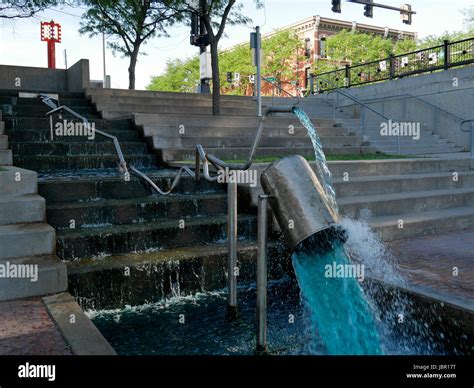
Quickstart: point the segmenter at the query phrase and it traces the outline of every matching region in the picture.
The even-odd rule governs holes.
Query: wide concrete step
[[[64,98],[59,94],[59,101],[60,105],[64,105],[69,107],[74,110],[76,108],[81,107],[90,107],[91,103],[90,99],[82,98]],[[41,100],[40,98],[18,98],[16,103],[17,105],[38,106],[46,106]],[[0,103],[6,99],[5,97],[0,97]]]
[[[53,134],[53,137],[51,141],[51,133],[48,127],[43,129],[24,129],[12,131],[8,131],[9,137],[11,143],[28,143],[33,142],[50,143],[72,143],[79,142],[79,143],[88,141],[93,142],[107,142],[111,143],[112,139],[96,134],[94,140],[89,140],[84,136],[62,136],[58,137]],[[107,130],[106,132],[112,136],[116,136],[119,142],[140,142],[140,136],[138,131],[130,130]]]
[[[426,235],[432,235],[455,231],[474,227],[474,207],[460,207],[451,209],[435,210],[418,213],[408,213],[381,217],[377,217],[370,219],[369,224],[381,237],[385,241],[389,241]]]
[[[253,129],[257,129],[261,119],[257,117],[244,116],[238,117],[223,114],[219,116],[196,114],[177,115],[175,114],[148,114],[136,113],[133,117],[136,125],[140,125],[154,127],[158,128],[164,125],[173,126],[177,128],[197,126],[204,127],[227,127]],[[265,128],[283,128],[288,129],[291,124],[296,128],[301,126],[300,121],[292,114],[275,114],[268,116],[265,122]],[[310,118],[315,127],[333,127],[338,121],[331,118]]]
[[[112,168],[118,166],[119,160],[117,155],[109,154],[96,155],[68,156],[42,156],[44,155],[31,156],[15,155],[15,164],[24,168],[33,169],[37,171],[68,170],[93,169]],[[153,155],[133,154],[123,155],[128,164],[138,167],[151,167],[156,166],[156,157]]]
[[[257,128],[253,127],[248,128],[242,127],[199,126],[193,126],[189,125],[184,127],[168,125],[148,125],[143,127],[143,133],[145,137],[157,135],[165,137],[218,137],[249,137],[254,138],[256,134]],[[291,126],[286,126],[272,127],[265,125],[263,133],[263,137],[308,137],[307,130],[299,124]],[[346,128],[340,127],[316,127],[317,133],[321,136],[355,136],[355,132],[349,132]]]
[[[454,143],[451,143],[444,139],[437,138],[432,135],[429,135],[425,137],[420,137],[419,141],[411,138],[401,137],[400,142],[401,145],[433,145],[450,145],[454,146]],[[379,137],[367,136],[373,144],[382,146],[387,145],[394,145],[398,144],[397,138],[389,137]]]
[[[422,174],[400,175],[353,177],[348,176],[348,182],[341,178],[334,179],[333,182],[338,199],[346,197],[382,194],[405,193],[414,191],[452,189],[465,188],[474,188],[474,172],[461,172],[457,173],[448,172],[444,173],[428,173]]]
[[[212,99],[207,98],[203,99],[184,99],[139,97],[113,96],[109,97],[97,96],[91,96],[91,101],[98,106],[110,106],[112,110],[121,110],[115,108],[118,106],[122,107],[128,105],[137,105],[154,107],[159,106],[173,106],[178,105],[190,107],[212,107]],[[256,102],[251,100],[234,101],[223,99],[221,102],[221,108],[230,108],[238,106],[242,108],[246,108],[256,110]],[[263,110],[268,104],[262,104]]]
[[[0,259],[0,265],[28,266],[37,268],[36,281],[31,276],[35,272],[30,272],[30,277],[18,278],[4,278],[0,279],[0,301],[44,295],[53,294],[67,290],[68,286],[67,271],[66,265],[60,261],[58,257],[54,255],[39,256],[4,259]]]
[[[50,107],[40,102],[41,101],[31,104],[26,104],[28,101],[24,103],[19,105],[14,106],[13,110],[17,116],[24,117],[45,117],[47,112],[51,111]],[[91,106],[67,106],[77,113],[83,116],[94,117],[98,117],[95,109]],[[70,116],[66,111],[63,115],[64,117]]]
[[[17,258],[42,255],[49,255],[54,252],[55,238],[55,231],[50,225],[43,223],[35,223],[31,224],[0,225],[0,259],[13,258]]]
[[[428,211],[448,209],[458,207],[465,207],[474,206],[474,187],[468,188],[450,189],[395,193],[345,197],[338,200],[338,204],[342,213],[346,216],[353,218],[372,216],[376,217],[408,213],[419,213]]]
[[[359,177],[376,176],[433,173],[453,172],[470,171],[470,163],[469,159],[455,159],[423,158],[413,159],[380,160],[339,161],[328,162],[328,165],[334,179],[344,178],[348,172],[349,177]]]
[[[16,224],[21,223],[28,223],[43,222],[45,219],[45,199],[36,194],[28,194],[20,196],[0,196],[0,225]]]
[[[227,218],[225,215],[209,217],[197,217],[189,219],[177,219],[153,223],[129,224],[107,227],[97,229],[65,230],[58,231],[57,248],[58,255],[61,259],[66,260],[81,258],[90,258],[107,254],[137,252],[149,250],[160,250],[198,244],[216,243],[226,239]],[[256,216],[240,214],[238,222],[238,235],[242,238],[249,238],[256,235]]]
[[[400,150],[403,151],[408,152],[420,150],[427,150],[425,151],[434,150],[430,153],[441,153],[445,150],[449,150],[458,149],[454,144],[429,144],[418,143],[414,144],[400,144]],[[382,152],[386,150],[388,151],[393,149],[397,145],[381,145],[383,146],[378,145],[377,148],[381,150]]]
[[[40,177],[39,188],[39,194],[47,200],[48,206],[53,203],[68,203],[76,201],[85,201],[115,199],[143,198],[154,193],[147,183],[133,175],[130,176],[130,180],[126,181],[118,174],[116,169],[108,171],[108,175],[103,171],[96,175],[80,175],[74,171],[64,175],[58,174],[48,175]],[[178,184],[172,192],[175,194],[220,193],[225,193],[226,185],[208,181],[203,179],[197,182],[188,175],[183,175]],[[178,170],[166,170],[160,174],[159,170],[154,172],[145,171],[155,184],[163,190],[168,190]]]
[[[31,107],[24,106],[20,106],[22,107],[14,111],[14,116],[9,115],[5,115],[4,120],[6,122],[15,118],[21,118],[38,119],[45,118],[47,112],[52,109],[45,109],[41,107],[26,109]],[[100,113],[87,111],[84,109],[76,108],[79,114],[84,117],[90,122],[92,122],[101,119]],[[62,119],[66,119],[70,121],[79,121],[75,116],[64,111],[61,115]],[[126,119],[128,117],[122,117],[122,119]]]
[[[146,300],[163,300],[175,295],[173,286],[178,285],[182,294],[191,295],[204,290],[214,290],[226,287],[226,266],[227,248],[225,242],[222,243],[182,247],[165,251],[112,255],[99,260],[80,260],[67,262],[69,279],[69,289],[72,295],[81,295],[81,306],[85,309],[107,309],[120,308],[127,305],[135,306],[141,304]],[[238,242],[237,251],[239,262],[238,284],[249,284],[255,281],[255,265],[257,254],[257,244],[253,239]],[[268,246],[268,279],[280,279],[292,271],[290,260],[280,260],[289,254],[280,243],[275,244],[270,240]],[[130,273],[124,273],[123,267],[130,268]],[[172,283],[163,279],[174,279]],[[105,275],[107,282],[102,281]],[[186,270],[182,270],[184,264]],[[121,289],[120,293],[115,291]]]
[[[20,117],[13,120],[10,118],[5,120],[5,125],[7,130],[12,130],[14,131],[18,129],[24,130],[37,129],[44,129],[50,131],[50,122],[49,118],[43,117]],[[89,122],[94,125],[95,129],[107,131],[112,130],[130,130],[132,123],[130,119],[105,120],[100,118],[96,118]],[[80,122],[76,117],[73,121],[76,122]]]
[[[20,196],[29,194],[33,194],[37,192],[37,172],[31,171],[11,166],[0,168],[0,197],[9,196]]]
[[[6,150],[8,147],[8,136],[4,135],[0,135],[0,150]]]
[[[0,150],[0,166],[8,166],[13,164],[12,159],[12,151],[10,150]]]
[[[427,156],[435,154],[447,154],[449,153],[454,154],[458,153],[463,152],[463,150],[458,148],[442,149],[437,149],[435,150],[431,149],[427,149],[407,150],[403,150],[403,147],[400,152],[400,153],[396,150],[392,150],[380,151],[387,154],[392,155],[398,155],[400,154],[409,156],[410,155],[414,155]]]
[[[311,147],[289,147],[285,148],[267,147],[259,147],[256,153],[256,157],[270,158],[287,156],[292,155],[300,155],[309,159],[314,159],[314,149]],[[160,161],[164,162],[175,161],[187,161],[195,159],[195,148],[182,148],[180,149],[159,149],[156,151]],[[244,148],[208,148],[204,150],[224,160],[246,160],[249,153],[249,147]],[[368,146],[342,146],[338,147],[324,147],[325,154],[363,154],[374,153],[377,151],[373,148]]]
[[[169,99],[176,99],[180,100],[184,99],[195,100],[212,100],[212,95],[208,94],[174,92],[160,91],[137,90],[119,89],[111,89],[85,88],[85,96],[92,98],[93,96],[100,97],[134,97],[139,98],[162,99],[160,98]],[[242,101],[252,101],[254,97],[246,96],[222,95],[221,100]]]
[[[97,109],[100,111],[102,118],[111,119],[129,117],[134,113],[165,114],[170,114],[182,116],[185,115],[197,115],[208,116],[212,115],[212,107],[203,107],[181,106],[183,105],[156,106],[128,104],[103,104],[97,105]],[[236,116],[250,116],[248,117],[256,116],[256,109],[244,108],[237,108],[221,108],[220,111],[222,115]]]
[[[96,228],[106,225],[136,224],[150,222],[164,221],[172,219],[188,219],[192,217],[212,216],[226,213],[227,205],[227,197],[225,193],[211,194],[205,194],[160,196],[156,195],[141,198],[100,200],[96,201],[55,204],[48,205],[47,214],[48,223],[57,228],[70,228],[72,219],[76,228]]]
[[[179,92],[154,91],[142,90],[110,89],[88,88],[84,91],[87,98],[109,98],[113,99],[118,98],[141,98],[151,100],[156,100],[163,99],[177,101],[181,101],[185,100],[192,101],[205,101],[212,102],[212,94],[185,93]],[[298,103],[302,104],[305,100],[296,98],[275,96],[275,97],[262,96],[262,102],[267,103],[273,103],[276,105],[293,105]],[[251,96],[228,95],[224,94],[220,96],[222,102],[230,101],[236,103],[246,103],[251,102],[255,104],[255,97]],[[318,100],[314,102],[318,105]]]
[[[185,136],[177,137],[165,137],[157,135],[153,137],[153,147],[156,149],[169,149],[190,148],[194,147],[198,144],[211,148],[249,148],[253,145],[254,137],[189,137]],[[306,147],[311,147],[312,143],[309,136],[300,137],[294,136],[284,136],[280,137],[262,137],[258,147],[283,148]],[[354,136],[325,136],[320,139],[324,147],[334,147],[349,146],[356,147],[362,145],[362,140]]]
[[[15,155],[40,155],[45,156],[49,155],[60,156],[87,155],[110,155],[116,152],[113,142],[110,140],[107,142],[83,141],[84,142],[56,142],[52,143],[36,142],[28,142],[12,143],[11,148]],[[119,142],[123,153],[130,154],[144,154],[148,153],[146,144],[141,142]]]

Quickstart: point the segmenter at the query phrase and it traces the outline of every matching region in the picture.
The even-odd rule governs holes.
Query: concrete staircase
[[[226,228],[226,185],[204,181],[197,185],[191,177],[184,177],[172,195],[165,197],[153,194],[149,186],[133,176],[128,182],[118,174],[116,167],[117,157],[111,141],[98,136],[93,142],[77,135],[50,139],[49,119],[43,118],[48,109],[37,99],[16,99],[3,95],[4,101],[10,101],[12,114],[6,118],[6,131],[11,135],[15,161],[19,166],[35,168],[39,175],[39,192],[46,200],[47,221],[56,229],[56,252],[62,260],[84,259],[136,252],[150,252],[166,249],[225,242]],[[177,173],[177,169],[166,169],[159,166],[154,154],[150,153],[129,119],[106,120],[100,117],[92,105],[81,95],[61,94],[60,102],[86,116],[98,128],[117,136],[122,145],[126,161],[146,172],[162,189],[167,189]],[[242,237],[251,238],[255,236],[255,215],[243,213],[239,222],[239,232]]]
[[[65,291],[67,287],[66,267],[59,260],[55,254],[55,230],[45,222],[45,200],[37,194],[37,176],[35,172],[11,166],[11,151],[5,152],[8,144],[8,138],[5,134],[5,124],[1,119],[0,111],[0,139],[2,143],[2,153],[7,156],[7,163],[0,161],[0,265],[14,267],[28,265],[35,265],[38,269],[38,277],[36,281],[26,278],[10,277],[0,278],[0,300],[6,300],[47,294]]]
[[[391,136],[382,136],[380,132],[381,118],[373,113],[366,111],[366,124],[363,132],[360,121],[360,109],[356,107],[337,109],[336,115],[340,124],[352,132],[368,141],[372,147],[385,154],[398,154],[397,141],[397,137]],[[441,137],[433,131],[427,123],[420,122],[420,139],[415,139],[405,136],[400,136],[400,155],[420,155],[439,154],[458,153],[464,151],[462,147],[458,147],[453,143]],[[326,96],[312,96],[304,100],[304,106],[311,112],[309,107],[325,103],[327,108],[333,110],[331,101],[327,101]],[[398,117],[386,115],[394,121],[399,120],[399,114]],[[341,104],[345,103],[341,100]],[[415,120],[407,120],[411,122]]]
[[[39,194],[45,198],[47,219],[56,231],[56,250],[61,259],[69,261],[76,275],[88,271],[96,271],[101,260],[88,260],[99,257],[132,266],[163,259],[162,251],[178,259],[184,252],[187,258],[204,246],[220,252],[225,249],[226,233],[226,186],[205,181],[198,184],[188,177],[183,178],[175,193],[167,197],[154,195],[149,187],[134,176],[129,182],[116,173],[117,158],[110,141],[99,137],[92,141],[79,137],[50,138],[49,120],[44,118],[47,108],[36,99],[13,99],[11,95],[0,93],[3,103],[11,105],[11,114],[5,118],[5,132],[10,135],[15,164],[39,171]],[[448,159],[421,159],[330,162],[342,214],[356,219],[363,218],[386,240],[452,231],[474,226],[474,174],[470,169],[470,159],[452,157]],[[195,142],[201,142],[211,151],[222,157],[241,158],[246,155],[258,119],[250,115],[236,116],[230,114],[216,117],[196,112],[210,106],[210,101],[198,102],[204,106],[196,109],[193,96],[186,96],[186,109],[194,109],[193,113],[183,114],[170,113],[166,110],[161,113],[131,113],[126,111],[140,105],[121,106],[121,118],[106,119],[108,113],[116,110],[98,112],[92,103],[81,95],[63,94],[60,102],[87,116],[96,127],[116,135],[122,144],[127,161],[148,173],[155,183],[166,190],[178,171],[163,167],[162,162],[193,159]],[[306,139],[306,131],[289,117],[271,117],[263,143],[270,156],[312,153],[312,147]],[[355,129],[357,119],[317,117],[313,111],[313,120],[320,129],[327,152],[332,143],[338,151],[351,149],[350,154],[365,150],[349,126],[352,122]],[[241,187],[239,194],[239,222],[238,233],[249,260],[253,263],[256,236],[255,197],[258,191]],[[163,94],[106,90],[94,94],[111,94],[122,101],[141,99],[141,104],[174,106],[153,101],[164,100]],[[43,240],[51,243],[55,231],[49,228],[49,235]],[[0,233],[0,239],[8,239],[9,233],[7,228]],[[295,137],[286,136],[292,124]],[[252,166],[260,171],[267,166],[261,164]],[[236,97],[228,109],[241,102]],[[21,200],[16,197],[14,207],[20,207]],[[183,124],[185,136],[178,135]],[[33,201],[39,210],[42,201]],[[181,105],[181,100],[175,98],[174,104]],[[36,194],[30,190],[20,195]],[[146,147],[145,138],[152,147]],[[251,194],[253,201],[246,194]]]
[[[233,160],[246,158],[254,137],[259,120],[256,116],[256,104],[252,97],[232,96],[222,96],[222,114],[217,117],[211,114],[212,101],[209,95],[158,92],[93,89],[88,89],[86,93],[104,118],[131,117],[151,146],[157,153],[160,162],[170,162],[194,159],[196,144],[202,144],[206,150],[221,158]],[[257,152],[257,157],[269,157],[284,156],[296,153],[314,159],[314,150],[305,130],[293,114],[278,114],[267,120],[261,144]],[[318,128],[325,151],[329,154],[349,154],[372,153],[376,150],[367,143],[364,143],[361,137],[339,124],[338,120],[329,115],[329,109],[324,102],[316,107],[308,107],[313,121]],[[285,98],[264,98],[264,108],[273,104],[277,105],[304,104],[296,100]]]

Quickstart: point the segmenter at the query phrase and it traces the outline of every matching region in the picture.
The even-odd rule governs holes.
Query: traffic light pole
[[[204,94],[211,94],[209,82],[207,78],[201,78],[200,80],[199,89],[199,93]],[[206,28],[204,24],[200,22],[199,25],[199,31],[201,36],[203,36],[207,34],[207,32]],[[200,62],[203,58],[202,54],[207,52],[207,46],[201,46],[199,47],[200,51]],[[202,12],[205,10],[201,10]]]
[[[403,17],[403,23],[410,25],[412,22],[412,15],[416,14],[416,12],[411,10],[411,4],[404,4],[401,8],[393,6],[378,3],[374,3],[373,0],[348,0],[348,2],[365,5],[365,10],[364,15],[371,18],[373,16],[372,12],[374,7],[386,9],[400,12]],[[332,11],[337,13],[341,13],[341,0],[332,0]]]
[[[371,1],[367,0],[349,0],[349,2],[360,4],[367,5],[374,7],[380,8],[402,12],[410,14],[416,14],[416,12],[415,11],[411,11],[405,10],[401,8],[378,3],[372,3]]]
[[[256,81],[257,97],[257,116],[260,117],[262,116],[262,112],[261,91],[261,63],[260,58],[261,60],[260,54],[261,46],[260,27],[256,25],[256,47],[255,51],[256,51],[255,55],[256,73],[256,78],[255,83]]]

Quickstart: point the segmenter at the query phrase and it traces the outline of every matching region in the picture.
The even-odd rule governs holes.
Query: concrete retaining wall
[[[29,91],[60,92],[82,92],[90,86],[89,63],[88,59],[82,59],[68,69],[54,69],[4,65],[0,65],[0,89],[10,90]]]
[[[463,119],[474,118],[474,65],[461,68],[452,69],[431,74],[414,76],[366,86],[350,88],[348,92],[364,101],[385,97],[392,97],[410,94],[453,114]],[[469,133],[464,133],[459,130],[460,120],[448,114],[442,112],[434,113],[436,111],[426,104],[413,98],[397,98],[382,102],[374,102],[369,105],[396,121],[415,121],[423,123],[431,130],[466,150],[470,149]],[[367,119],[379,120],[374,114],[368,114]],[[354,113],[358,115],[358,108],[353,108]],[[347,99],[340,104],[350,104]]]

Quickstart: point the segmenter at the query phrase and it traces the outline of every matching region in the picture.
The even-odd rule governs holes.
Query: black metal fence
[[[312,92],[322,92],[335,89],[360,85],[399,78],[411,75],[441,70],[446,70],[453,67],[474,63],[474,38],[468,38],[463,40],[452,42],[446,41],[441,45],[404,54],[398,55],[392,55],[387,58],[375,61],[352,66],[346,65],[346,67],[332,71],[314,75],[312,84],[313,88]]]

